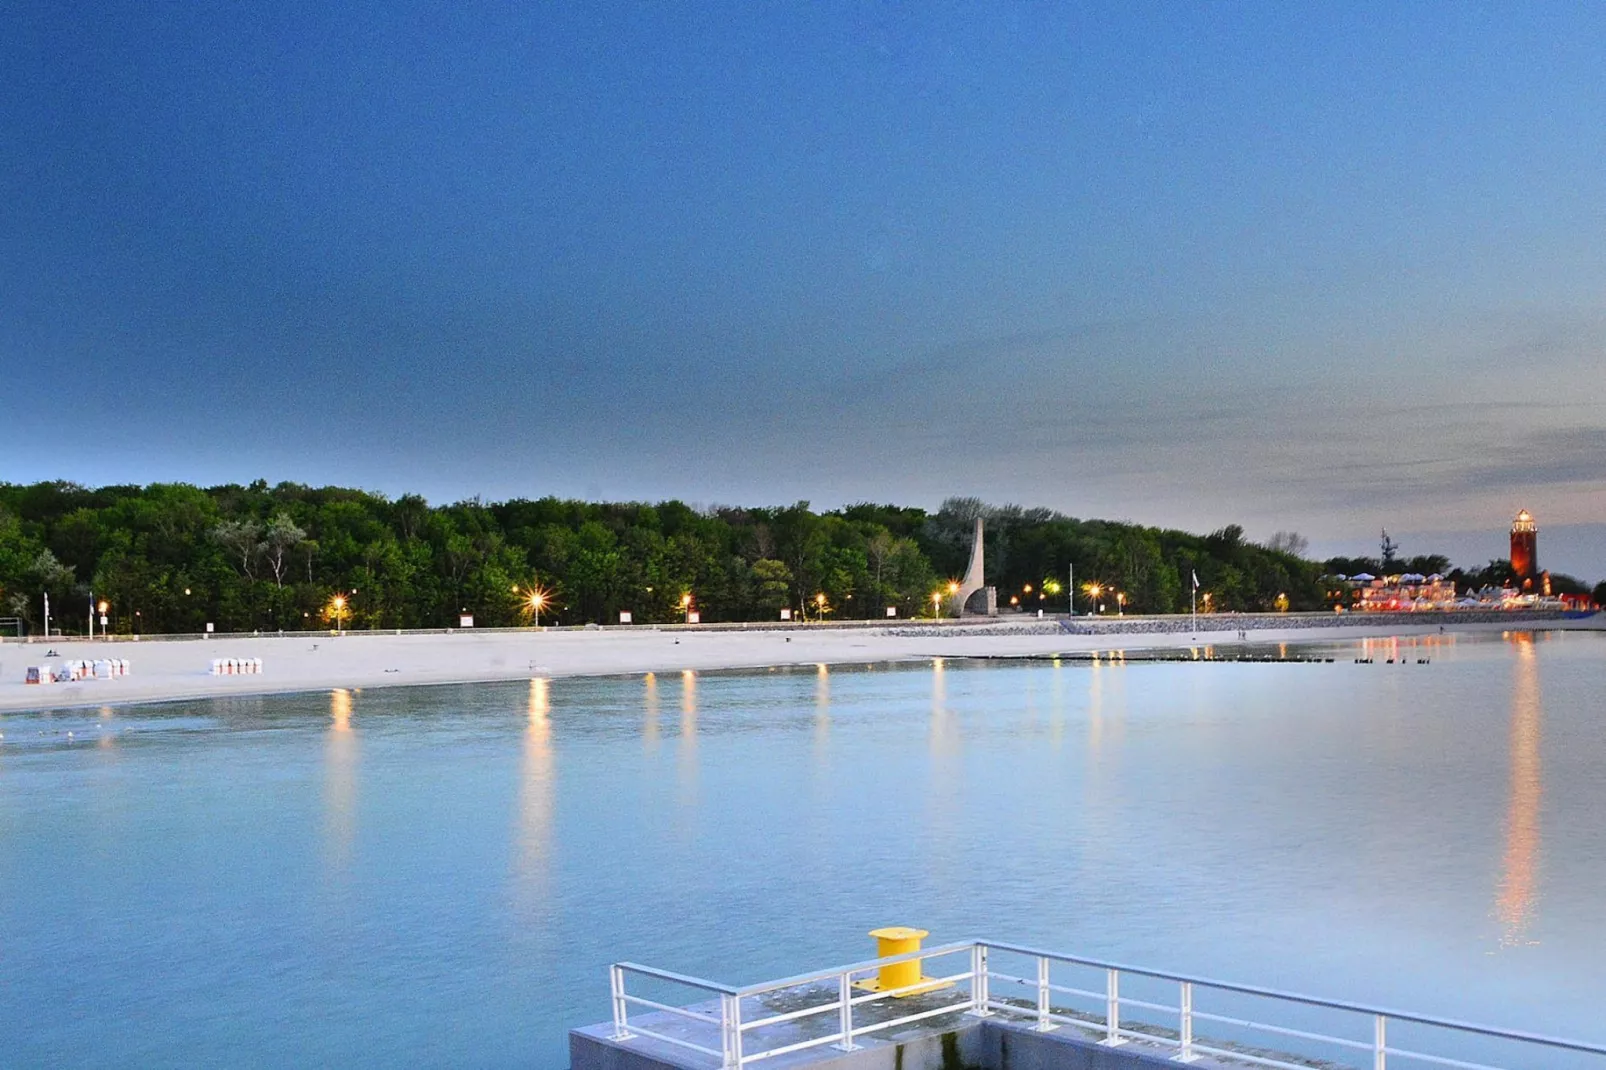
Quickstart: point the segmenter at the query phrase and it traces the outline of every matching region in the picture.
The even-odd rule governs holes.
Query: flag
[[[1198,579],[1196,570],[1191,570],[1192,576],[1192,585],[1194,590],[1196,591],[1201,587]]]

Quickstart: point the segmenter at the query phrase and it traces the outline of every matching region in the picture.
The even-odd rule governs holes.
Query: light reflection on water
[[[7,1033],[7,1064],[564,1065],[563,1029],[607,1014],[604,964],[623,957],[741,982],[863,956],[871,926],[916,923],[941,940],[978,934],[1554,1033],[1606,1038],[1597,891],[1606,875],[1598,699],[1606,682],[1606,635],[1511,635],[1498,639],[1364,640],[1331,648],[1334,664],[1142,663],[1116,653],[1090,664],[943,661],[891,667],[826,667],[316,694],[8,715],[0,729],[0,1032]],[[662,739],[661,703],[680,712]]]
[[[814,738],[815,757],[823,761],[829,740],[831,719],[830,698],[830,676],[828,666],[820,662],[816,667]]]
[[[516,831],[515,870],[516,898],[532,905],[539,904],[547,893],[546,876],[554,798],[554,758],[550,720],[549,681],[543,678],[530,679],[522,764],[519,785],[518,827]]]
[[[677,750],[681,804],[687,807],[694,806],[698,797],[699,763],[697,750],[698,734],[698,715],[697,674],[690,670],[683,670],[680,676],[681,685],[680,708],[681,714]]]
[[[658,749],[660,730],[660,719],[658,685],[656,673],[649,672],[644,675],[643,718],[643,741],[648,753],[654,753]]]
[[[356,834],[357,754],[358,742],[352,726],[353,693],[346,689],[334,689],[329,693],[330,721],[324,746],[325,766],[324,805],[329,875],[334,876],[344,871],[349,863]]]
[[[1536,904],[1536,866],[1540,844],[1541,764],[1540,754],[1542,710],[1538,661],[1532,634],[1512,632],[1508,637],[1516,652],[1511,698],[1509,800],[1505,826],[1505,849],[1496,911],[1503,925],[1501,944],[1511,945],[1531,942],[1528,932]]]

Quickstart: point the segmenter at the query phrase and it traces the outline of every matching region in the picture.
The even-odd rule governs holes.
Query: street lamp
[[[1094,582],[1090,582],[1084,585],[1084,589],[1089,598],[1090,603],[1096,606],[1098,605],[1097,600],[1105,588],[1100,583]]]
[[[822,592],[816,594],[815,602],[817,609],[817,621],[823,621],[824,616],[828,608],[826,595]]]
[[[933,609],[933,616],[935,620],[940,614],[941,595],[940,592],[934,592],[931,597]]]
[[[331,603],[335,625],[335,630],[338,635],[341,630],[341,619],[346,607],[347,601],[345,595],[341,594],[337,594],[332,599]]]
[[[550,601],[550,592],[537,586],[532,586],[527,589],[521,588],[519,584],[514,584],[512,589],[515,594],[520,595],[524,604],[532,615],[535,626],[540,627],[539,614]]]
[[[680,604],[685,616],[685,622],[689,624],[689,618],[693,599],[691,594],[688,591],[681,596]]]

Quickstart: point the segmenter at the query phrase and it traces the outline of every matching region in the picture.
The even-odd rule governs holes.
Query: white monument
[[[952,611],[958,616],[997,616],[997,599],[996,588],[986,586],[984,582],[984,520],[979,516],[975,519],[972,550],[966,572],[957,592],[953,595],[950,603]]]

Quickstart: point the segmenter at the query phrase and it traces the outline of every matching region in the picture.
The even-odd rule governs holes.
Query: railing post
[[[721,993],[721,1008],[722,1070],[739,1070],[742,1060],[740,1014],[740,996]]]
[[[632,1035],[628,1030],[628,1006],[625,999],[625,989],[624,972],[621,966],[614,964],[610,966],[610,982],[613,1023],[614,1028],[612,1039],[619,1041],[630,1039]]]
[[[1193,986],[1191,982],[1180,982],[1179,1017],[1179,1051],[1173,1060],[1182,1063],[1192,1063],[1200,1057],[1193,1052]]]
[[[1058,1027],[1050,1020],[1050,960],[1045,956],[1037,956],[1037,1006],[1038,1020],[1035,1030],[1041,1032],[1052,1031]]]
[[[1114,968],[1107,968],[1106,988],[1107,992],[1106,1009],[1106,1037],[1098,1043],[1104,1046],[1113,1047],[1124,1044],[1127,1040],[1120,1036],[1119,979],[1119,971]]]
[[[835,1047],[844,1051],[853,1051],[859,1047],[853,1043],[852,987],[850,974],[844,971],[839,977],[839,1026],[841,1038]]]
[[[977,943],[972,946],[971,981],[972,1007],[966,1014],[977,1017],[987,1017],[993,1014],[989,1007],[990,997],[989,989],[987,948],[985,944]]]
[[[1386,1070],[1387,1045],[1386,1040],[1386,1017],[1379,1013],[1374,1019],[1374,1070]]]

